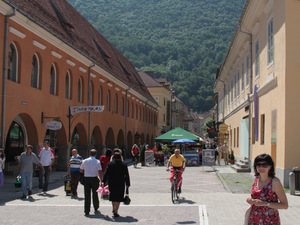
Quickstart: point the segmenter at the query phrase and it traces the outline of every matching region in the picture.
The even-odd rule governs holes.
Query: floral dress
[[[249,222],[250,225],[264,225],[273,224],[280,225],[280,222],[279,213],[277,209],[273,209],[266,206],[257,206],[253,205],[252,208],[250,215]],[[252,199],[261,199],[262,201],[277,202],[278,202],[278,197],[276,193],[272,191],[272,178],[269,183],[261,189],[258,189],[258,187],[257,183],[259,178],[257,177],[254,182],[253,186],[252,187],[251,195]]]

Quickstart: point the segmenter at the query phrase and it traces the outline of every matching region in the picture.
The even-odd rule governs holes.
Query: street
[[[34,178],[33,190],[33,194],[28,200],[20,200],[21,195],[21,189],[8,184],[1,188],[1,202],[0,211],[1,217],[0,224],[82,224],[121,224],[125,223],[141,225],[142,224],[182,224],[239,225],[243,223],[244,213],[248,206],[245,200],[249,193],[239,194],[234,194],[227,192],[222,183],[216,174],[212,167],[188,167],[183,175],[183,180],[182,193],[178,204],[173,204],[171,200],[169,176],[170,174],[165,171],[165,167],[140,167],[140,163],[136,169],[129,165],[129,171],[131,179],[130,196],[132,203],[128,206],[121,204],[119,212],[121,217],[113,220],[111,204],[108,200],[101,199],[100,204],[100,213],[95,215],[92,209],[89,217],[84,217],[83,206],[84,202],[83,187],[80,183],[78,187],[79,199],[72,199],[64,193],[63,176],[67,173],[63,172],[52,172],[50,179],[50,189],[47,195],[39,195],[37,187],[37,178]],[[291,196],[287,194],[290,206],[288,210],[281,210],[280,213],[282,224],[296,225],[300,220],[300,200],[299,196]],[[235,173],[231,168],[223,166],[215,168],[220,173]]]

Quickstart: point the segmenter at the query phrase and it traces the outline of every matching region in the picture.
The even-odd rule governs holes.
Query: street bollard
[[[294,172],[290,172],[289,175],[289,179],[290,193],[291,195],[295,195],[295,174]]]

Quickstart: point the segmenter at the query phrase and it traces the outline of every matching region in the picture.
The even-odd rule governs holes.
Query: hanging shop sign
[[[224,124],[220,124],[219,127],[219,132],[223,134],[225,134],[227,132],[228,126],[229,125]]]
[[[83,112],[102,112],[104,110],[104,106],[102,105],[98,106],[70,106],[70,111],[71,115],[72,115]]]
[[[50,121],[46,123],[46,128],[50,130],[57,130],[61,129],[62,125],[62,123],[58,121]]]

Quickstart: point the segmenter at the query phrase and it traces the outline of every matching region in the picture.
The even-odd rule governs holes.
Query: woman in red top
[[[99,158],[100,161],[103,173],[104,173],[106,168],[107,164],[111,161],[112,151],[111,149],[107,149],[105,155],[100,156],[100,160]]]
[[[251,205],[250,215],[248,224],[262,225],[271,224],[275,224],[279,225],[280,221],[278,209],[288,209],[288,201],[281,183],[279,179],[275,176],[274,167],[274,163],[270,155],[266,154],[261,154],[256,157],[254,161],[254,166],[255,174],[256,178],[252,187],[251,196],[247,198],[247,202]]]

